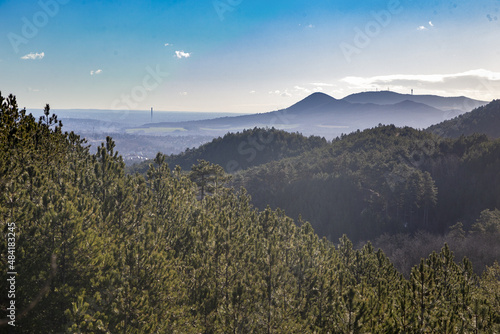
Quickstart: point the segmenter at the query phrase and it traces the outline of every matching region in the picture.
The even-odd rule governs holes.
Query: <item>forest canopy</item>
[[[90,154],[84,140],[74,133],[63,132],[62,125],[46,105],[44,115],[38,120],[19,109],[14,95],[5,98],[0,95],[0,266],[2,273],[8,272],[7,237],[11,223],[15,224],[16,333],[118,333],[300,333],[435,332],[494,333],[500,331],[500,265],[490,266],[481,276],[476,275],[469,260],[455,259],[447,244],[412,268],[408,279],[399,273],[384,253],[369,243],[357,250],[345,235],[334,244],[325,238],[320,239],[309,223],[291,219],[280,209],[254,209],[246,191],[228,188],[222,170],[207,162],[189,172],[167,166],[165,155],[158,154],[145,175],[126,175],[124,163],[111,138],[102,143],[95,154]],[[483,149],[465,156],[486,156],[486,150],[494,149],[483,138],[472,139]],[[494,212],[478,222],[477,230],[495,228],[488,222],[498,214]],[[8,282],[2,278],[2,313],[6,314]],[[199,175],[209,175],[209,190],[200,195]],[[415,177],[428,177],[425,171],[404,171]],[[358,161],[355,157],[339,166],[352,166]],[[355,151],[355,142],[347,140],[343,143]],[[0,321],[3,330],[7,330],[8,318]],[[450,149],[461,150],[460,144],[450,144]],[[402,137],[412,130],[401,130]]]

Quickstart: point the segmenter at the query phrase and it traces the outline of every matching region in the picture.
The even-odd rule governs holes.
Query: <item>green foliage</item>
[[[166,157],[166,162],[173,167],[178,165],[184,170],[188,170],[200,160],[205,160],[221,166],[228,173],[232,173],[269,162],[289,157],[297,156],[303,153],[327,145],[326,139],[315,136],[306,137],[297,133],[291,133],[273,128],[269,129],[256,128],[234,133],[229,133],[222,137],[219,137],[197,148],[188,149],[183,153]],[[144,162],[129,168],[129,172],[133,173],[137,172],[143,174],[147,171],[148,163]]]
[[[478,233],[485,234],[500,234],[500,210],[496,209],[494,211],[488,210],[482,211],[479,218],[476,222],[472,227],[473,231]]]
[[[269,163],[240,172],[235,175],[233,184],[237,187],[245,187],[252,196],[253,204],[262,209],[269,205],[273,208],[282,208],[290,216],[296,218],[301,215],[311,223],[317,233],[334,241],[345,233],[354,241],[372,240],[384,233],[414,233],[422,230],[434,233],[444,233],[458,221],[464,222],[464,228],[470,228],[481,211],[500,207],[500,159],[500,140],[492,141],[482,134],[454,139],[443,139],[429,133],[408,128],[398,128],[394,126],[381,126],[343,136],[330,144],[295,157]]]
[[[123,162],[109,137],[92,156],[82,139],[72,133],[63,133],[55,115],[49,117],[49,106],[39,122],[18,108],[14,97],[0,98],[0,188],[0,271],[7,272],[6,240],[9,222],[16,222],[16,333],[337,333],[424,332],[494,332],[499,330],[499,265],[489,268],[481,279],[475,276],[467,259],[457,266],[447,246],[415,267],[409,280],[398,273],[383,252],[368,244],[357,250],[345,235],[336,246],[325,238],[319,239],[309,223],[299,220],[297,224],[282,211],[269,208],[259,211],[252,206],[244,188],[238,192],[223,186],[224,175],[219,167],[202,161],[188,174],[169,168],[165,156],[159,154],[149,168],[147,176],[125,175]],[[425,186],[420,198],[412,197],[414,209],[433,201],[431,196],[425,198]],[[414,177],[425,180],[426,174],[413,171]],[[6,321],[0,320],[2,331],[7,329]],[[5,292],[7,281],[3,279],[0,288]],[[206,183],[199,182],[202,175],[210,180]],[[343,161],[348,165],[357,161]]]
[[[495,100],[490,103],[465,114],[459,116],[453,119],[431,126],[428,130],[429,131],[444,137],[457,138],[461,136],[468,136],[477,133],[487,134],[491,138],[500,138],[500,100]]]
[[[199,196],[202,201],[206,195],[210,195],[212,194],[217,195],[227,182],[229,181],[230,177],[226,175],[223,169],[218,165],[211,164],[207,161],[203,160],[199,160],[197,165],[193,165],[189,174],[189,179],[193,182],[198,186],[199,190]]]

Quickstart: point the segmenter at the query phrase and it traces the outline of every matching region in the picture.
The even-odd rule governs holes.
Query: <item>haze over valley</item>
[[[256,114],[236,115],[231,113],[175,112],[147,111],[75,110],[56,110],[67,131],[74,131],[86,138],[95,149],[109,135],[115,139],[118,150],[127,163],[131,163],[154,158],[157,152],[168,154],[178,154],[188,148],[193,148],[231,132],[240,132],[246,129],[261,128],[274,128],[306,135],[316,135],[331,140],[343,134],[372,127],[381,124],[393,124],[399,126],[410,126],[416,128],[424,128],[455,117],[487,103],[465,97],[444,97],[433,95],[418,95],[400,94],[388,91],[355,93],[339,100],[323,93],[314,93],[285,109]],[[42,110],[27,110],[38,116],[42,114]]]

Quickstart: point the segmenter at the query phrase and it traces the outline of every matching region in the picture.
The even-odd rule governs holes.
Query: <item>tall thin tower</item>
[[[151,107],[151,124],[153,121],[153,107]]]

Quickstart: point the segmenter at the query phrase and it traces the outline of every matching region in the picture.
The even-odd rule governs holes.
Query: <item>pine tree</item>
[[[225,173],[222,167],[218,165],[211,164],[207,161],[203,160],[199,160],[197,165],[193,165],[190,172],[189,176],[192,181],[197,184],[200,192],[199,198],[202,200],[208,195],[214,194],[217,195],[217,193],[225,184],[229,180],[229,176],[225,174]]]

